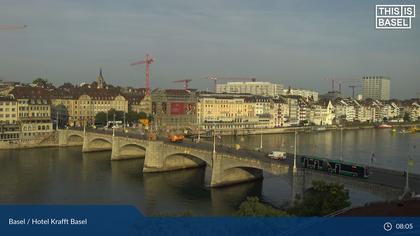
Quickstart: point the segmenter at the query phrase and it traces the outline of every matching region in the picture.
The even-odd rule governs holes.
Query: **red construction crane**
[[[27,25],[0,25],[0,30],[10,30],[23,29],[27,27]]]
[[[206,78],[214,81],[214,92],[216,92],[217,85],[217,81],[219,80],[234,81],[250,81],[255,82],[256,80],[256,78],[254,77],[220,77],[210,76]]]
[[[145,60],[135,62],[130,64],[132,66],[136,65],[145,64],[146,66],[146,95],[150,95],[150,64],[152,64],[155,60],[148,55],[150,54],[146,54],[145,59]]]
[[[172,82],[177,83],[184,83],[184,89],[187,90],[190,88],[188,86],[189,82],[193,81],[190,79],[185,79],[183,80],[177,80]]]

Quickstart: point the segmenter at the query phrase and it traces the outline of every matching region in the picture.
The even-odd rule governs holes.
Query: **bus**
[[[302,156],[301,161],[302,167],[305,168],[317,170],[327,172],[331,174],[343,175],[347,176],[364,178],[368,178],[369,174],[369,170],[368,166],[357,164],[342,161],[338,160],[331,160],[319,157],[314,156],[308,157],[310,156]]]

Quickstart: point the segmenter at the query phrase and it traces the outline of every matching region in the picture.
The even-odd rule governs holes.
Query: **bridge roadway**
[[[220,186],[262,178],[262,171],[266,171],[274,175],[285,174],[291,174],[291,168],[293,164],[293,155],[288,154],[286,160],[274,160],[267,157],[266,153],[244,149],[237,150],[231,147],[219,144],[216,147],[216,155],[212,156],[213,144],[208,142],[195,143],[190,139],[186,139],[182,142],[177,143],[173,143],[168,140],[166,136],[158,136],[156,141],[148,141],[146,135],[138,133],[132,132],[125,133],[120,131],[115,131],[115,137],[112,137],[112,130],[98,130],[88,129],[85,134],[82,130],[65,130],[67,137],[75,135],[75,134],[81,138],[78,142],[74,142],[75,145],[85,144],[84,139],[89,135],[99,136],[104,135],[108,136],[108,140],[109,144],[104,148],[97,151],[106,150],[121,149],[111,144],[118,139],[126,139],[119,145],[123,147],[128,144],[125,142],[140,143],[141,149],[136,149],[131,153],[134,157],[145,156],[145,164],[143,168],[143,172],[158,172],[189,168],[206,165],[212,167],[211,186]],[[370,177],[366,179],[333,175],[322,172],[300,168],[300,156],[297,157],[297,170],[290,179],[293,184],[303,186],[303,190],[310,187],[310,183],[314,180],[324,180],[328,182],[338,182],[368,191],[381,192],[381,196],[391,200],[402,193],[405,183],[405,179],[403,172],[373,167],[370,167]],[[410,189],[416,192],[420,192],[420,176],[409,174]],[[113,160],[118,160],[128,158],[122,150],[117,157],[113,155]],[[147,152],[148,146],[155,146],[155,151]]]

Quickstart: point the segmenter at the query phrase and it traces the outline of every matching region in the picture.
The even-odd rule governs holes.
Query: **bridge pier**
[[[58,132],[58,144],[60,147],[63,146],[68,146],[68,130],[60,130],[55,132]]]
[[[120,144],[118,137],[113,136],[112,139],[112,147],[111,160],[118,160],[122,159],[120,157],[120,147],[119,142]]]
[[[164,160],[163,160],[165,153],[164,154],[165,151],[163,147],[164,143],[161,141],[149,141],[148,148],[147,146],[144,164],[143,168],[143,172],[158,172],[163,171]]]
[[[223,163],[225,158],[220,154],[213,154],[212,174],[211,175],[210,187],[220,187],[224,186],[237,184],[257,180],[263,178],[263,171],[262,169],[242,167],[227,168],[223,166],[228,166]]]

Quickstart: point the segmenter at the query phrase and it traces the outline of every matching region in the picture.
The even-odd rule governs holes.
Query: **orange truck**
[[[168,136],[168,140],[171,142],[182,142],[184,139],[184,135],[172,135],[174,134]]]

